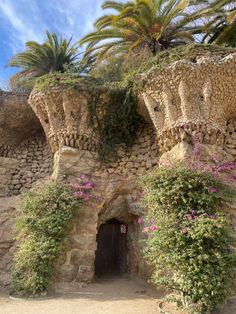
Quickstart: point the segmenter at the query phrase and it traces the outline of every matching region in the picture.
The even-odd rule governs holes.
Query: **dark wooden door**
[[[95,272],[97,276],[110,275],[121,275],[127,272],[127,227],[115,219],[113,219],[100,226],[97,236],[97,247],[95,263]]]

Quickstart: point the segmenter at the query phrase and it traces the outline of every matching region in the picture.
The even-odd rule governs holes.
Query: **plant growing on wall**
[[[61,183],[51,183],[42,189],[28,192],[23,196],[21,206],[20,213],[17,219],[16,224],[17,239],[20,240],[20,246],[15,255],[13,271],[13,293],[25,296],[36,296],[41,294],[46,291],[50,280],[53,276],[54,264],[57,257],[62,248],[65,237],[72,218],[76,215],[81,215],[81,208],[84,202],[90,200],[90,192],[93,187],[93,183],[89,182],[82,176],[81,182],[69,185]]]
[[[179,166],[172,168],[158,168],[143,178],[142,183],[144,190],[143,204],[149,208],[148,225],[144,230],[147,234],[145,255],[154,267],[152,282],[157,285],[162,285],[173,290],[179,294],[182,304],[188,307],[190,313],[206,313],[226,300],[230,293],[234,276],[234,268],[236,264],[236,257],[232,249],[232,238],[230,232],[229,223],[226,216],[222,210],[222,201],[232,197],[232,192],[230,188],[222,183],[211,174],[198,170],[190,169]]]

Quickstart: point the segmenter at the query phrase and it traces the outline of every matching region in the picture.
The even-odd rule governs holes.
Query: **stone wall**
[[[36,181],[52,174],[52,155],[44,135],[41,132],[33,137],[23,141],[20,145],[15,148],[9,148],[7,155],[10,157],[0,157],[0,176],[1,180],[0,191],[0,195],[6,196],[7,195],[16,195],[20,194],[25,191],[29,190]]]
[[[20,194],[25,191],[29,190],[37,180],[42,179],[52,174],[52,155],[48,145],[43,134],[39,134],[33,138],[23,141],[12,153],[12,157],[18,162],[12,174],[11,180],[8,187],[8,195],[16,195]]]
[[[14,226],[16,214],[16,208],[19,202],[19,197],[7,197],[3,198],[0,198],[0,286],[8,286],[11,281],[11,268],[13,260],[14,253],[16,248],[16,243],[14,237]]]
[[[227,121],[226,130],[226,134],[224,146],[224,150],[228,153],[227,154],[231,155],[233,160],[236,160],[236,118],[232,118]]]
[[[64,145],[96,152],[97,144],[97,136],[91,127],[88,108],[88,103],[92,101],[91,96],[85,88],[81,88],[79,92],[74,89],[63,89],[60,87],[56,87],[49,90],[42,91],[34,90],[32,92],[29,99],[29,103],[39,119],[43,128],[53,153],[54,153],[58,150],[60,145]]]
[[[42,128],[38,119],[28,104],[28,94],[9,92],[0,91],[0,156],[11,157],[8,155],[9,151],[10,151],[20,145],[20,143],[26,139],[30,136],[33,136],[43,129]]]
[[[141,128],[139,132],[136,140],[134,144],[131,148],[127,150],[121,147],[118,150],[118,160],[108,163],[104,169],[105,173],[110,174],[115,174],[123,176],[136,176],[142,174],[149,169],[158,164],[159,155],[156,138],[156,133],[152,125],[153,124],[146,124]]]
[[[0,197],[4,197],[4,196],[8,195],[9,191],[8,188],[10,184],[12,177],[12,176],[14,172],[17,167],[18,163],[17,159],[13,158],[4,157],[0,157]]]
[[[51,174],[52,170],[52,156],[44,135],[42,129],[40,122],[28,104],[28,95],[23,93],[4,92],[0,90],[0,180],[0,196],[12,195],[16,195],[31,188],[33,183],[37,180],[45,177]]]

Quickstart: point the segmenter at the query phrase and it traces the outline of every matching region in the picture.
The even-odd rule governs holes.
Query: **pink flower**
[[[73,192],[72,195],[75,199],[76,198],[78,197],[78,192]]]
[[[89,182],[88,182],[84,184],[83,187],[83,188],[90,189],[94,186],[93,183]]]
[[[143,233],[148,233],[149,231],[149,227],[144,227],[143,229]]]
[[[80,177],[81,180],[85,179],[85,175],[82,174]]]
[[[155,225],[151,226],[151,230],[154,231],[158,230],[157,229],[157,227],[158,226]]]
[[[212,159],[215,163],[219,163],[218,162],[217,156],[213,155],[212,154]]]
[[[136,219],[136,223],[139,225],[143,224],[142,223],[142,219],[143,218],[139,217]]]
[[[191,214],[187,214],[189,215],[186,215],[187,220],[192,221],[190,220],[194,220],[193,216]]]
[[[212,193],[216,193],[217,191],[216,187],[212,186],[214,187],[211,187],[210,192]]]
[[[80,189],[81,187],[82,186],[78,183],[71,183],[69,186],[74,189]]]

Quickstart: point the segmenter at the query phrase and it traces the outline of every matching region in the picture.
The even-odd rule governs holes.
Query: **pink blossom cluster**
[[[228,171],[235,170],[236,168],[236,162],[225,162],[220,164],[216,156],[212,155],[210,159],[216,164],[207,164],[200,160],[200,152],[201,134],[199,134],[201,133],[197,134],[193,140],[194,152],[194,161],[189,162],[190,167],[197,170],[204,171],[208,172],[215,176],[217,179],[221,179],[227,183],[229,183],[236,180],[236,175],[231,175],[227,173]],[[215,192],[210,191],[214,194]]]
[[[157,227],[154,221],[155,220],[151,220],[150,222],[149,220],[149,224],[148,226],[144,226],[142,230],[143,233],[146,234],[150,235],[151,232],[153,232],[157,231]],[[144,223],[143,218],[142,220],[142,216],[141,218],[140,216],[136,218],[136,224],[139,225],[143,225]]]
[[[191,213],[190,213],[186,215],[186,219],[189,221],[193,221],[197,219],[200,215],[198,214],[196,210],[192,210]],[[215,219],[216,218],[216,214],[212,214],[204,213],[202,214],[200,214],[211,219]]]
[[[90,192],[93,187],[94,189],[94,183],[90,181],[86,180],[86,176],[85,175],[81,175],[80,177],[80,181],[78,182],[74,182],[69,184],[70,189],[71,187],[72,192],[72,196],[75,198],[81,198],[85,201],[89,201],[92,197],[94,200],[94,197],[90,195]]]
[[[155,225],[151,225],[153,226],[144,227],[143,229],[143,233],[147,233],[157,231],[157,226]]]

